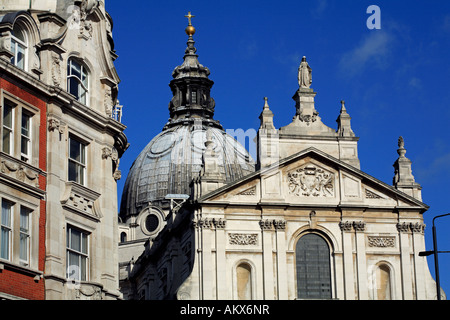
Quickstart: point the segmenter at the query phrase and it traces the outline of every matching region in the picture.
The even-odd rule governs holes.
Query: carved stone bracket
[[[401,223],[397,223],[397,230],[400,232],[409,232],[409,231],[413,232],[422,233],[423,235],[425,228],[425,224],[417,222],[418,223],[412,223],[405,222]]]
[[[339,224],[341,231],[349,232],[353,230],[359,232],[364,232],[365,230],[365,222],[363,221],[341,221]]]
[[[229,244],[236,245],[257,245],[258,243],[258,235],[256,234],[233,233],[232,233],[230,233],[229,236]]]
[[[264,220],[260,220],[260,222],[259,223],[262,230],[271,230],[274,228],[278,230],[285,230],[286,226],[286,221],[284,220],[276,220],[266,219]]]
[[[210,229],[224,229],[226,226],[226,220],[221,218],[218,219],[214,218],[201,218],[193,221],[193,225],[195,228],[199,228],[201,229],[205,228]]]
[[[49,118],[48,121],[48,129],[51,133],[52,132],[56,130],[61,134],[65,133],[64,132],[65,126],[57,119],[53,118]]]
[[[65,208],[91,218],[95,220],[100,220],[103,216],[100,211],[96,204],[97,199],[100,197],[100,194],[92,190],[71,181],[66,183],[66,188],[65,192],[61,201],[62,206]]]
[[[102,148],[102,159],[106,159],[110,158],[113,162],[113,177],[116,181],[121,179],[121,172],[118,168],[120,161],[117,149],[114,147],[110,147],[106,146]]]

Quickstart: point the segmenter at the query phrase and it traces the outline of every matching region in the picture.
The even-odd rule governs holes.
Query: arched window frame
[[[8,47],[7,51],[0,52],[0,56],[7,58],[10,62],[25,71],[30,73],[33,77],[38,78],[41,74],[39,52],[41,44],[39,29],[34,19],[29,12],[23,11],[15,12],[6,13],[2,19],[1,23],[7,30]],[[18,55],[19,51],[22,52],[23,58],[18,60]],[[17,50],[20,46],[23,50]]]
[[[234,300],[238,300],[238,284],[237,273],[238,269],[241,265],[245,265],[249,267],[250,273],[250,295],[251,295],[250,299],[252,300],[257,299],[256,294],[256,269],[254,265],[251,261],[244,259],[245,260],[240,260],[236,262],[233,268],[233,273],[232,277],[233,281],[233,290]]]
[[[328,247],[329,257],[330,279],[330,289],[331,299],[335,298],[335,277],[334,258],[333,254],[334,250],[333,242],[323,233],[318,230],[313,230],[309,229],[301,233],[297,237],[293,248],[295,253],[294,258],[295,264],[294,262],[295,285],[296,290],[295,292],[297,299],[301,299],[298,295],[298,285],[297,262],[297,247],[300,240],[305,236],[312,234],[320,237],[324,240]]]
[[[29,40],[29,36],[27,30],[18,20],[14,25],[14,26],[11,32],[11,51],[13,55],[11,58],[11,63],[19,68],[25,70],[23,71],[28,71],[28,62],[29,58],[28,56]],[[19,31],[23,39],[19,39]],[[22,56],[20,60],[20,55]]]
[[[376,263],[376,264],[372,265],[371,271],[369,274],[370,278],[371,278],[369,282],[370,286],[369,288],[371,289],[370,295],[373,300],[379,300],[378,293],[378,288],[379,280],[377,277],[377,273],[379,268],[383,267],[387,268],[389,271],[389,278],[390,296],[390,300],[395,300],[395,288],[394,269],[391,263],[388,262],[383,260]]]
[[[90,75],[89,70],[84,62],[74,57],[69,57],[67,64],[67,91],[75,96],[79,102],[89,106],[89,101],[90,93],[89,95]],[[79,76],[77,73],[79,69]],[[78,70],[75,68],[79,67]]]

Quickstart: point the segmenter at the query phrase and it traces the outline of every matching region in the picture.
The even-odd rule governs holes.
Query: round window
[[[145,224],[145,228],[146,228],[148,232],[153,232],[157,229],[159,225],[159,221],[158,217],[154,214],[150,214],[146,217]]]

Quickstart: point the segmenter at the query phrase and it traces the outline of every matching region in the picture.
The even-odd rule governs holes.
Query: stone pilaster
[[[343,260],[344,278],[345,276],[344,282],[345,300],[353,300],[356,298],[355,289],[354,283],[355,283],[354,275],[355,273],[353,259],[352,236],[353,227],[352,222],[348,221],[340,222],[340,226],[342,234]]]
[[[399,233],[400,257],[401,264],[402,288],[402,299],[407,300],[412,300],[413,296],[412,292],[413,290],[412,286],[411,267],[410,251],[409,238],[410,234],[409,223],[404,222],[397,224],[397,229]]]
[[[272,256],[273,248],[272,240],[273,232],[273,222],[270,220],[261,220],[260,222],[262,237],[262,246],[263,252],[262,256],[263,260],[263,298],[265,300],[272,300],[275,298],[274,285],[274,275],[273,260]]]

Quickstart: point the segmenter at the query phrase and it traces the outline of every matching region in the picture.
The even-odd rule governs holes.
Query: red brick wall
[[[45,299],[45,295],[44,278],[37,281],[34,280],[34,275],[26,274],[15,270],[11,270],[6,266],[0,273],[0,292],[1,292],[28,299],[37,300],[41,300]],[[4,79],[0,78],[0,88],[34,106],[40,110],[39,146],[39,168],[46,172],[47,136],[47,107],[46,102],[32,94],[31,92]],[[40,200],[40,207],[39,234],[39,244],[38,265],[39,271],[44,271],[45,257],[45,234],[46,212],[46,204],[44,200]],[[42,175],[39,178],[39,185],[41,190],[46,190],[46,177]]]

